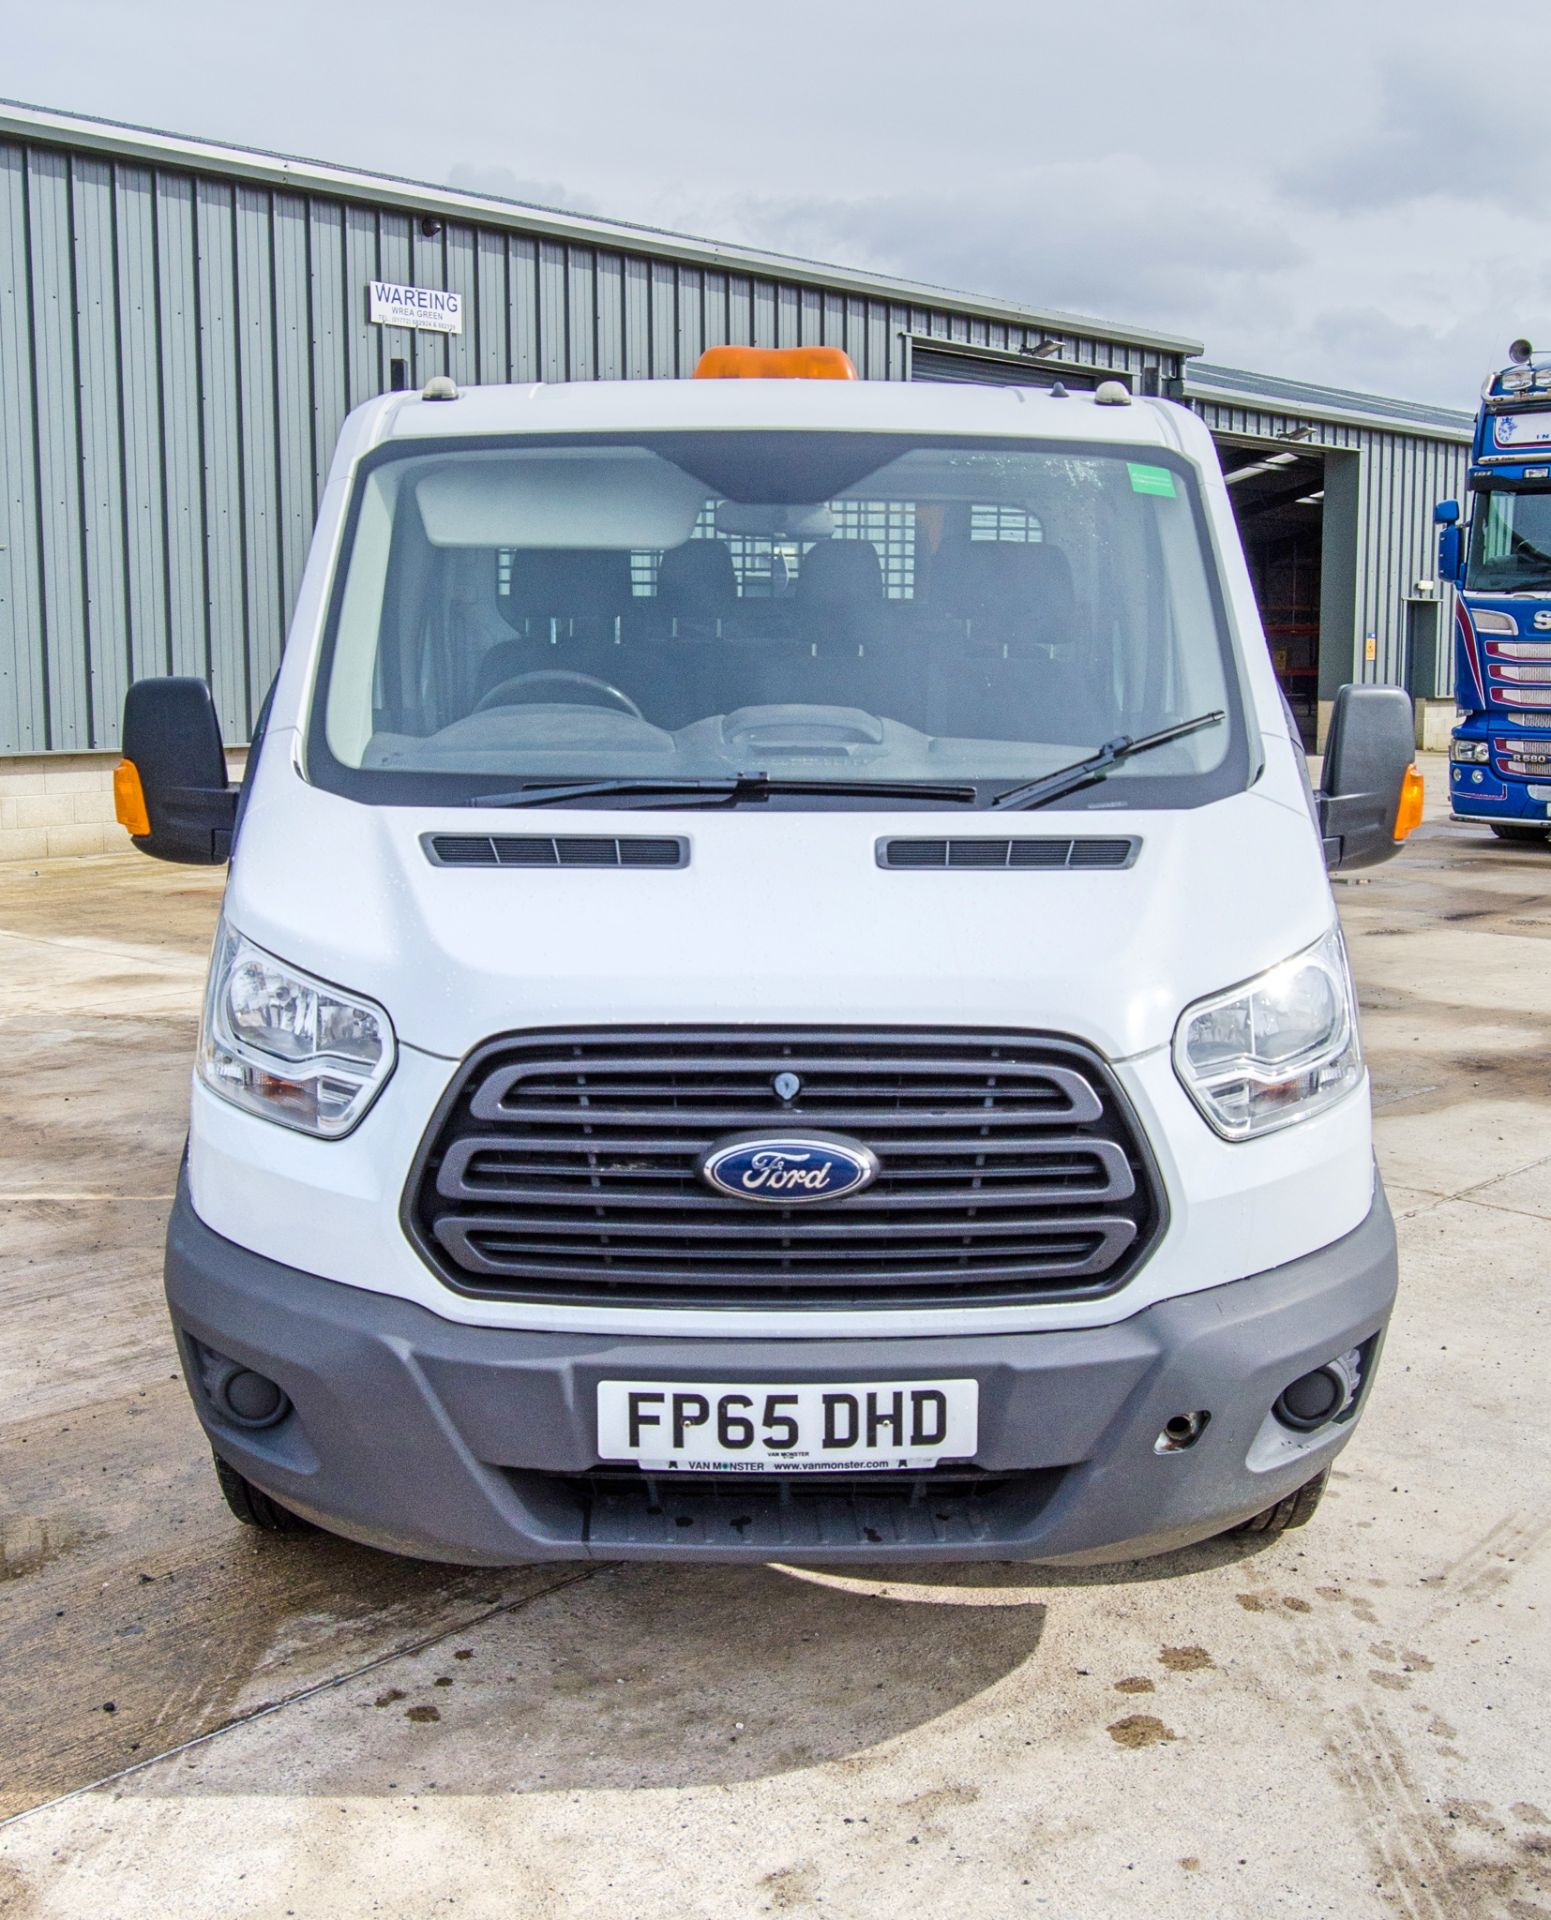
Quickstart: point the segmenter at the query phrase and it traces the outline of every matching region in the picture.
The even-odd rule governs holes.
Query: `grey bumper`
[[[489,1330],[448,1322],[410,1303],[318,1278],[254,1255],[203,1226],[181,1182],[168,1233],[165,1286],[191,1392],[216,1451],[257,1485],[328,1529],[375,1546],[427,1558],[483,1565],[574,1559],[782,1559],[806,1563],[943,1559],[1099,1560],[1153,1553],[1205,1538],[1277,1501],[1325,1467],[1352,1432],[1355,1415],[1300,1440],[1270,1422],[1270,1407],[1291,1380],[1352,1347],[1365,1349],[1364,1400],[1396,1288],[1395,1231],[1382,1191],[1359,1229],[1316,1254],[1245,1280],[1154,1305],[1113,1326],[1080,1331],[841,1341],[695,1340]],[[980,1382],[981,1442],[973,1479],[818,1481],[811,1477],[750,1476],[713,1484],[598,1474],[595,1425],[596,1383],[604,1378],[773,1382],[973,1376]],[[209,1395],[215,1355],[278,1381],[294,1409],[280,1424],[255,1432],[223,1419]],[[1205,1410],[1211,1422],[1189,1451],[1158,1454],[1154,1442],[1172,1416]]]

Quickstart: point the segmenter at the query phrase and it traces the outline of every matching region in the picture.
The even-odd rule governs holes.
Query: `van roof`
[[[386,394],[362,408],[365,443],[490,435],[717,429],[793,429],[931,433],[1026,437],[1182,448],[1191,415],[1167,402],[1135,397],[1129,405],[1099,405],[1091,393],[1074,392],[1062,398],[1037,388],[873,381],[709,379],[556,383],[465,387],[450,401],[424,399],[417,393]]]

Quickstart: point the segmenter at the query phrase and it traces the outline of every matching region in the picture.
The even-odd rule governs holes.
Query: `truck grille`
[[[425,1257],[451,1287],[486,1296],[611,1304],[821,1307],[956,1304],[1100,1295],[1118,1288],[1150,1249],[1163,1220],[1158,1178],[1118,1089],[1096,1056],[1074,1043],[1027,1034],[794,1029],[541,1032],[488,1043],[466,1061],[429,1131],[406,1190],[404,1223]],[[815,1130],[857,1137],[880,1157],[881,1173],[865,1190],[806,1206],[757,1205],[708,1190],[696,1172],[700,1155],[728,1135]],[[801,1089],[788,1101],[774,1090],[776,1076],[797,1075]]]

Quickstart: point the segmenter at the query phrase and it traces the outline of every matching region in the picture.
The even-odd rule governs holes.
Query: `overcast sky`
[[[457,0],[222,7],[207,0],[56,0],[6,10],[0,92],[32,102],[625,218],[1189,335],[1225,363],[1466,408],[1515,334],[1551,348],[1546,76],[1551,69],[1551,9],[1540,0],[1488,15],[1446,0],[1113,0],[1092,9],[1037,0],[721,0],[720,6],[616,0]]]

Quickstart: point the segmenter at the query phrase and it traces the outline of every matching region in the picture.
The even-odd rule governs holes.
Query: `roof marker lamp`
[[[707,348],[701,355],[692,374],[696,379],[735,378],[831,379],[854,380],[859,376],[848,354],[836,346],[817,346],[777,349],[727,345],[718,345]]]
[[[1177,1075],[1209,1124],[1226,1140],[1242,1141],[1296,1124],[1330,1108],[1361,1083],[1364,1074],[1352,980],[1340,931],[1334,927],[1320,941],[1259,976],[1187,1008],[1176,1029],[1173,1052]]]
[[[387,1012],[374,1002],[329,985],[260,949],[223,921],[218,932],[206,1000],[197,1066],[197,1077],[215,1094],[244,1110],[287,1127],[323,1138],[341,1138],[358,1124],[392,1072],[396,1057],[395,1037]]]

